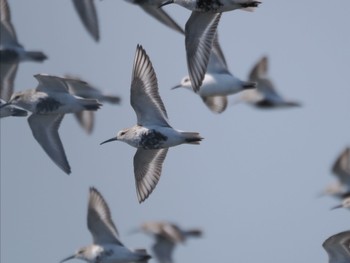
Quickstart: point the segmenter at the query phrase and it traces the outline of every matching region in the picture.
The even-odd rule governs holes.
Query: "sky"
[[[43,63],[24,62],[20,64],[15,82],[15,91],[36,87],[37,83],[33,75],[39,73],[58,75],[73,74],[102,89],[123,97],[121,105],[104,105],[96,114],[96,125],[92,134],[87,136],[71,114],[64,116],[59,132],[72,170],[72,175],[66,175],[49,158],[34,139],[25,118],[1,118],[1,262],[58,262],[79,248],[92,242],[86,223],[88,192],[89,186],[94,186],[102,193],[110,207],[113,219],[126,246],[133,248],[147,248],[151,254],[152,239],[142,234],[129,234],[131,230],[147,220],[170,220],[185,228],[200,227],[204,232],[203,238],[190,240],[176,249],[174,256],[175,262],[262,262],[305,263],[328,262],[328,256],[321,246],[325,239],[332,235],[350,228],[349,209],[329,210],[340,201],[330,197],[317,197],[326,185],[336,180],[331,171],[334,160],[346,146],[350,146],[350,67],[349,0],[340,0],[332,4],[327,1],[264,1],[254,12],[236,11],[223,13],[218,29],[220,42],[230,70],[237,78],[246,79],[252,66],[265,54],[269,57],[269,74],[277,89],[287,98],[299,101],[303,107],[271,111],[262,111],[245,104],[235,104],[235,96],[229,97],[230,105],[224,113],[218,115],[209,111],[197,95],[187,90],[171,90],[187,73],[183,36],[159,23],[140,8],[125,1],[115,0],[95,1],[98,13],[101,39],[99,43],[94,42],[82,26],[71,1],[21,0],[9,0],[12,19],[19,41],[29,50],[42,50],[50,58]],[[101,142],[116,135],[117,131],[136,124],[136,116],[129,102],[132,64],[137,44],[142,44],[151,59],[158,78],[159,91],[168,113],[170,124],[175,128],[187,131],[198,131],[205,138],[200,145],[183,145],[171,148],[164,163],[161,179],[150,197],[142,205],[137,202],[132,161],[136,149],[124,143],[114,142],[100,146]],[[177,5],[169,5],[164,8],[180,25],[184,26],[191,12]]]

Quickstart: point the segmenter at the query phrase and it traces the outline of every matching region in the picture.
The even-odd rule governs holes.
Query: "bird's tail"
[[[118,96],[112,95],[104,95],[103,97],[103,101],[105,101],[112,104],[119,104],[121,100],[122,99]]]
[[[201,237],[203,233],[202,234],[202,230],[198,229],[189,229],[191,230],[187,230],[184,232],[186,236],[193,237]]]
[[[47,57],[43,52],[37,51],[27,51],[26,54],[28,58],[34,61],[41,62],[47,59]]]
[[[182,134],[185,138],[185,142],[189,144],[199,144],[202,139],[203,141],[203,138],[198,134],[200,133],[194,132],[182,132]]]
[[[139,261],[136,262],[143,263],[147,263],[148,261],[151,257],[147,252],[146,249],[134,249],[134,253],[138,254],[141,258]]]
[[[262,4],[260,3],[262,2],[258,1],[247,0],[246,2],[242,3],[241,4],[242,10],[251,12],[255,10],[256,6],[257,8],[259,4]]]
[[[100,104],[98,100],[94,99],[80,99],[81,106],[82,105],[85,109],[86,110],[91,111],[95,111],[99,109],[102,105],[103,104]]]
[[[243,85],[243,89],[252,89],[256,88],[257,84],[256,82],[246,81],[248,82],[244,82]]]

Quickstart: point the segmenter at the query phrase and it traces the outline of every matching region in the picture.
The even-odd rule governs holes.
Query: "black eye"
[[[121,136],[125,134],[127,132],[123,131],[120,133]]]

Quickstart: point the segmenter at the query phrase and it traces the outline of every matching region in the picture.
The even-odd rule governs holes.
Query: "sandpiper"
[[[328,254],[329,258],[329,263],[349,263],[350,261],[350,231],[345,231],[334,235],[325,240],[323,244],[322,245]]]
[[[88,228],[93,238],[93,244],[79,249],[75,254],[60,261],[61,263],[75,258],[83,260],[90,263],[117,263],[140,262],[146,262],[150,257],[144,249],[139,249],[133,251],[124,246],[118,237],[118,232],[112,220],[110,210],[106,202],[103,197],[95,188],[91,187],[89,193],[87,221]]]
[[[262,109],[285,108],[292,107],[301,106],[299,102],[286,100],[277,92],[271,80],[267,77],[268,67],[268,58],[264,55],[255,65],[252,69],[249,75],[249,80],[257,83],[257,89],[253,90],[244,91],[240,99],[254,106]]]
[[[67,78],[67,83],[69,88],[69,92],[74,95],[84,98],[91,99],[96,99],[100,102],[104,103],[105,102],[112,104],[119,104],[122,99],[118,96],[104,92],[96,88],[90,84],[77,77],[70,75],[66,74],[64,78]],[[78,122],[85,131],[89,134],[91,134],[94,126],[94,121],[95,117],[93,111],[79,111],[74,114]]]
[[[195,228],[186,230],[182,229],[177,225],[173,223],[166,221],[150,221],[142,224],[140,228],[144,233],[151,235],[156,240],[152,248],[155,257],[159,263],[169,263],[173,262],[172,255],[175,248],[177,244],[184,243],[188,238],[193,237],[202,237],[202,230]]]
[[[163,6],[174,3],[182,6],[192,11],[192,13],[185,26],[185,41],[187,61],[189,75],[193,89],[196,93],[200,89],[207,67],[212,45],[220,18],[222,12],[231,11],[237,9],[251,9],[256,7],[262,2],[250,0],[168,0],[163,2],[160,6]]]
[[[226,109],[227,105],[227,96],[248,89],[254,89],[257,83],[249,81],[247,82],[239,79],[229,72],[226,61],[218,41],[217,33],[214,39],[213,46],[208,65],[207,70],[205,75],[201,86],[197,93],[201,97],[203,101],[210,110],[215,113],[221,113]],[[181,84],[173,87],[173,89],[181,87],[188,89],[193,91],[190,78],[187,76],[181,80]]]
[[[161,175],[162,165],[167,153],[169,147],[185,143],[192,144],[199,144],[203,138],[196,132],[185,132],[178,130],[172,128],[168,121],[166,110],[159,94],[158,89],[157,78],[151,62],[148,56],[142,46],[137,45],[133,66],[131,88],[131,104],[137,116],[137,124],[133,127],[124,129],[118,132],[116,136],[100,144],[117,140],[125,142],[130,145],[137,148],[134,158],[134,171],[138,200],[141,203],[149,196],[155,187]]]
[[[2,107],[2,105],[7,104],[4,100],[0,99],[0,118],[2,118],[12,116],[27,116],[27,111],[17,108],[11,105],[9,105]]]
[[[72,0],[75,8],[85,28],[96,42],[98,42],[100,37],[99,33],[99,29],[97,13],[94,2],[94,0]]]
[[[31,89],[19,92],[13,94],[9,102],[1,106],[2,107],[9,105],[15,105],[32,112],[31,116],[28,118],[28,122],[34,137],[48,155],[65,173],[69,174],[71,170],[65,154],[63,146],[58,133],[58,129],[65,113],[73,113],[85,110],[96,111],[101,105],[96,99],[85,99],[74,96],[69,93],[68,88],[67,79],[55,76],[42,74],[38,74],[33,76],[38,80],[39,84],[36,89]]]
[[[180,33],[184,34],[184,31],[181,26],[178,25],[163,9],[159,7],[162,4],[163,0],[126,0],[126,1],[139,6],[146,12],[153,17],[163,24],[176,31]]]

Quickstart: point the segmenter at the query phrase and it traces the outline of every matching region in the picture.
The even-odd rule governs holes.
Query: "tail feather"
[[[43,52],[37,51],[27,51],[26,54],[30,59],[38,62],[41,62],[47,59],[47,57]]]
[[[142,258],[137,262],[147,263],[150,258],[153,258],[148,254],[146,249],[134,249],[134,253],[136,253]]]
[[[121,100],[122,99],[118,96],[112,95],[104,95],[103,100],[104,101],[105,101],[112,104],[119,104]]]
[[[185,142],[191,144],[200,144],[200,141],[204,140],[202,139],[204,138],[200,136],[198,132],[182,132],[182,134],[185,138]]]
[[[256,88],[257,84],[256,82],[246,81],[248,82],[244,82],[243,85],[243,89],[252,89]]]
[[[249,1],[245,3],[243,3],[241,4],[242,8],[242,10],[250,12],[254,11],[256,7],[258,7],[261,2],[259,1]]]
[[[82,105],[85,109],[85,110],[94,111],[98,110],[102,105],[98,100],[94,99],[80,99],[80,101]]]
[[[185,231],[185,235],[187,236],[196,237],[201,237],[203,233],[202,234],[202,230],[198,229],[192,229]]]

